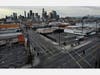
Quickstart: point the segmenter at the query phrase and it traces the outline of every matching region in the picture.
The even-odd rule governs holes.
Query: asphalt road
[[[47,60],[42,64],[41,64],[36,68],[40,67],[38,68],[95,68],[96,67],[96,63],[95,65],[97,59],[96,55],[97,53],[100,49],[99,44],[100,46],[100,41],[98,44],[97,41],[95,45],[95,43],[91,45],[94,47],[89,47],[88,45],[86,46],[82,48],[84,49],[81,48],[82,51],[79,50],[81,49],[77,49],[75,52],[74,50],[70,52],[62,53],[59,54],[54,56],[54,57],[51,58]],[[86,50],[85,54],[83,54],[83,50],[85,49]],[[87,47],[88,46],[88,49]]]
[[[30,29],[31,30],[28,30],[29,37],[30,41],[30,43],[34,49],[35,46],[35,51],[39,53],[38,57],[40,58],[40,63],[34,68],[95,68],[97,64],[96,62],[99,57],[98,58],[97,54],[100,49],[99,44],[100,46],[100,40],[98,39],[97,39],[93,41],[89,44],[78,49],[70,51],[70,52],[67,51],[65,52],[64,53],[60,47],[58,48],[56,47],[51,43],[47,41],[43,38],[42,38],[40,34],[37,33]]]

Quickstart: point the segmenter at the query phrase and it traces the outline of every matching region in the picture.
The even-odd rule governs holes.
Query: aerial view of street
[[[35,68],[33,69],[41,68],[39,69],[46,68],[62,68],[60,69],[67,68],[100,68],[100,7],[96,7],[78,6],[43,6],[15,6],[3,6],[1,7],[0,8],[0,68]]]

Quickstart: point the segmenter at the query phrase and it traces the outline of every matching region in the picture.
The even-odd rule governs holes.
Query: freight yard
[[[5,18],[5,20],[0,19],[0,68],[100,68],[100,24],[100,19],[98,18],[91,18],[89,15],[85,20],[82,18],[74,18],[70,17],[63,19],[65,18],[60,18],[58,14],[54,11],[50,12],[55,16],[52,18],[47,18],[45,12],[46,12],[43,8],[42,11],[42,22],[39,18],[39,17],[38,13],[35,13],[35,18],[33,18],[32,11],[31,9],[27,18],[26,15],[26,11],[25,13],[24,11],[25,15],[23,16],[20,15],[18,19],[15,12],[14,14],[13,12],[13,19],[11,20],[12,17],[9,16]]]

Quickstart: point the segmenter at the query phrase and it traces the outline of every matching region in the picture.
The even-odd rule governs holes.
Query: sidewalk
[[[40,62],[40,59],[38,57],[34,57],[33,66],[33,67],[37,66]]]
[[[37,66],[40,62],[40,59],[37,57],[35,57],[33,61],[33,66],[33,67]],[[21,67],[23,68],[31,68],[32,66],[31,64],[27,64],[23,66]]]
[[[69,45],[61,48],[65,51],[74,50],[84,46],[92,42],[91,40],[87,41],[84,41],[80,43],[81,44],[74,47],[72,47]]]
[[[73,49],[77,49],[86,45],[92,42],[93,41],[86,41],[88,42],[83,42],[79,45],[75,47],[73,47]]]

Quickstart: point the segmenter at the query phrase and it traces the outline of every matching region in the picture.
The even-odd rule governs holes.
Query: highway
[[[100,49],[99,44],[100,46],[100,41],[99,39],[95,40],[94,40],[90,43],[87,45],[75,50],[63,52],[63,50],[59,47],[54,46],[54,45],[43,38],[39,33],[35,32],[31,29],[27,29],[29,30],[27,32],[29,37],[30,43],[31,44],[33,49],[38,53],[40,54],[36,55],[40,58],[40,63],[36,66],[33,68],[94,68],[96,64],[96,59],[97,61],[96,55]],[[85,49],[85,53],[84,51]]]

